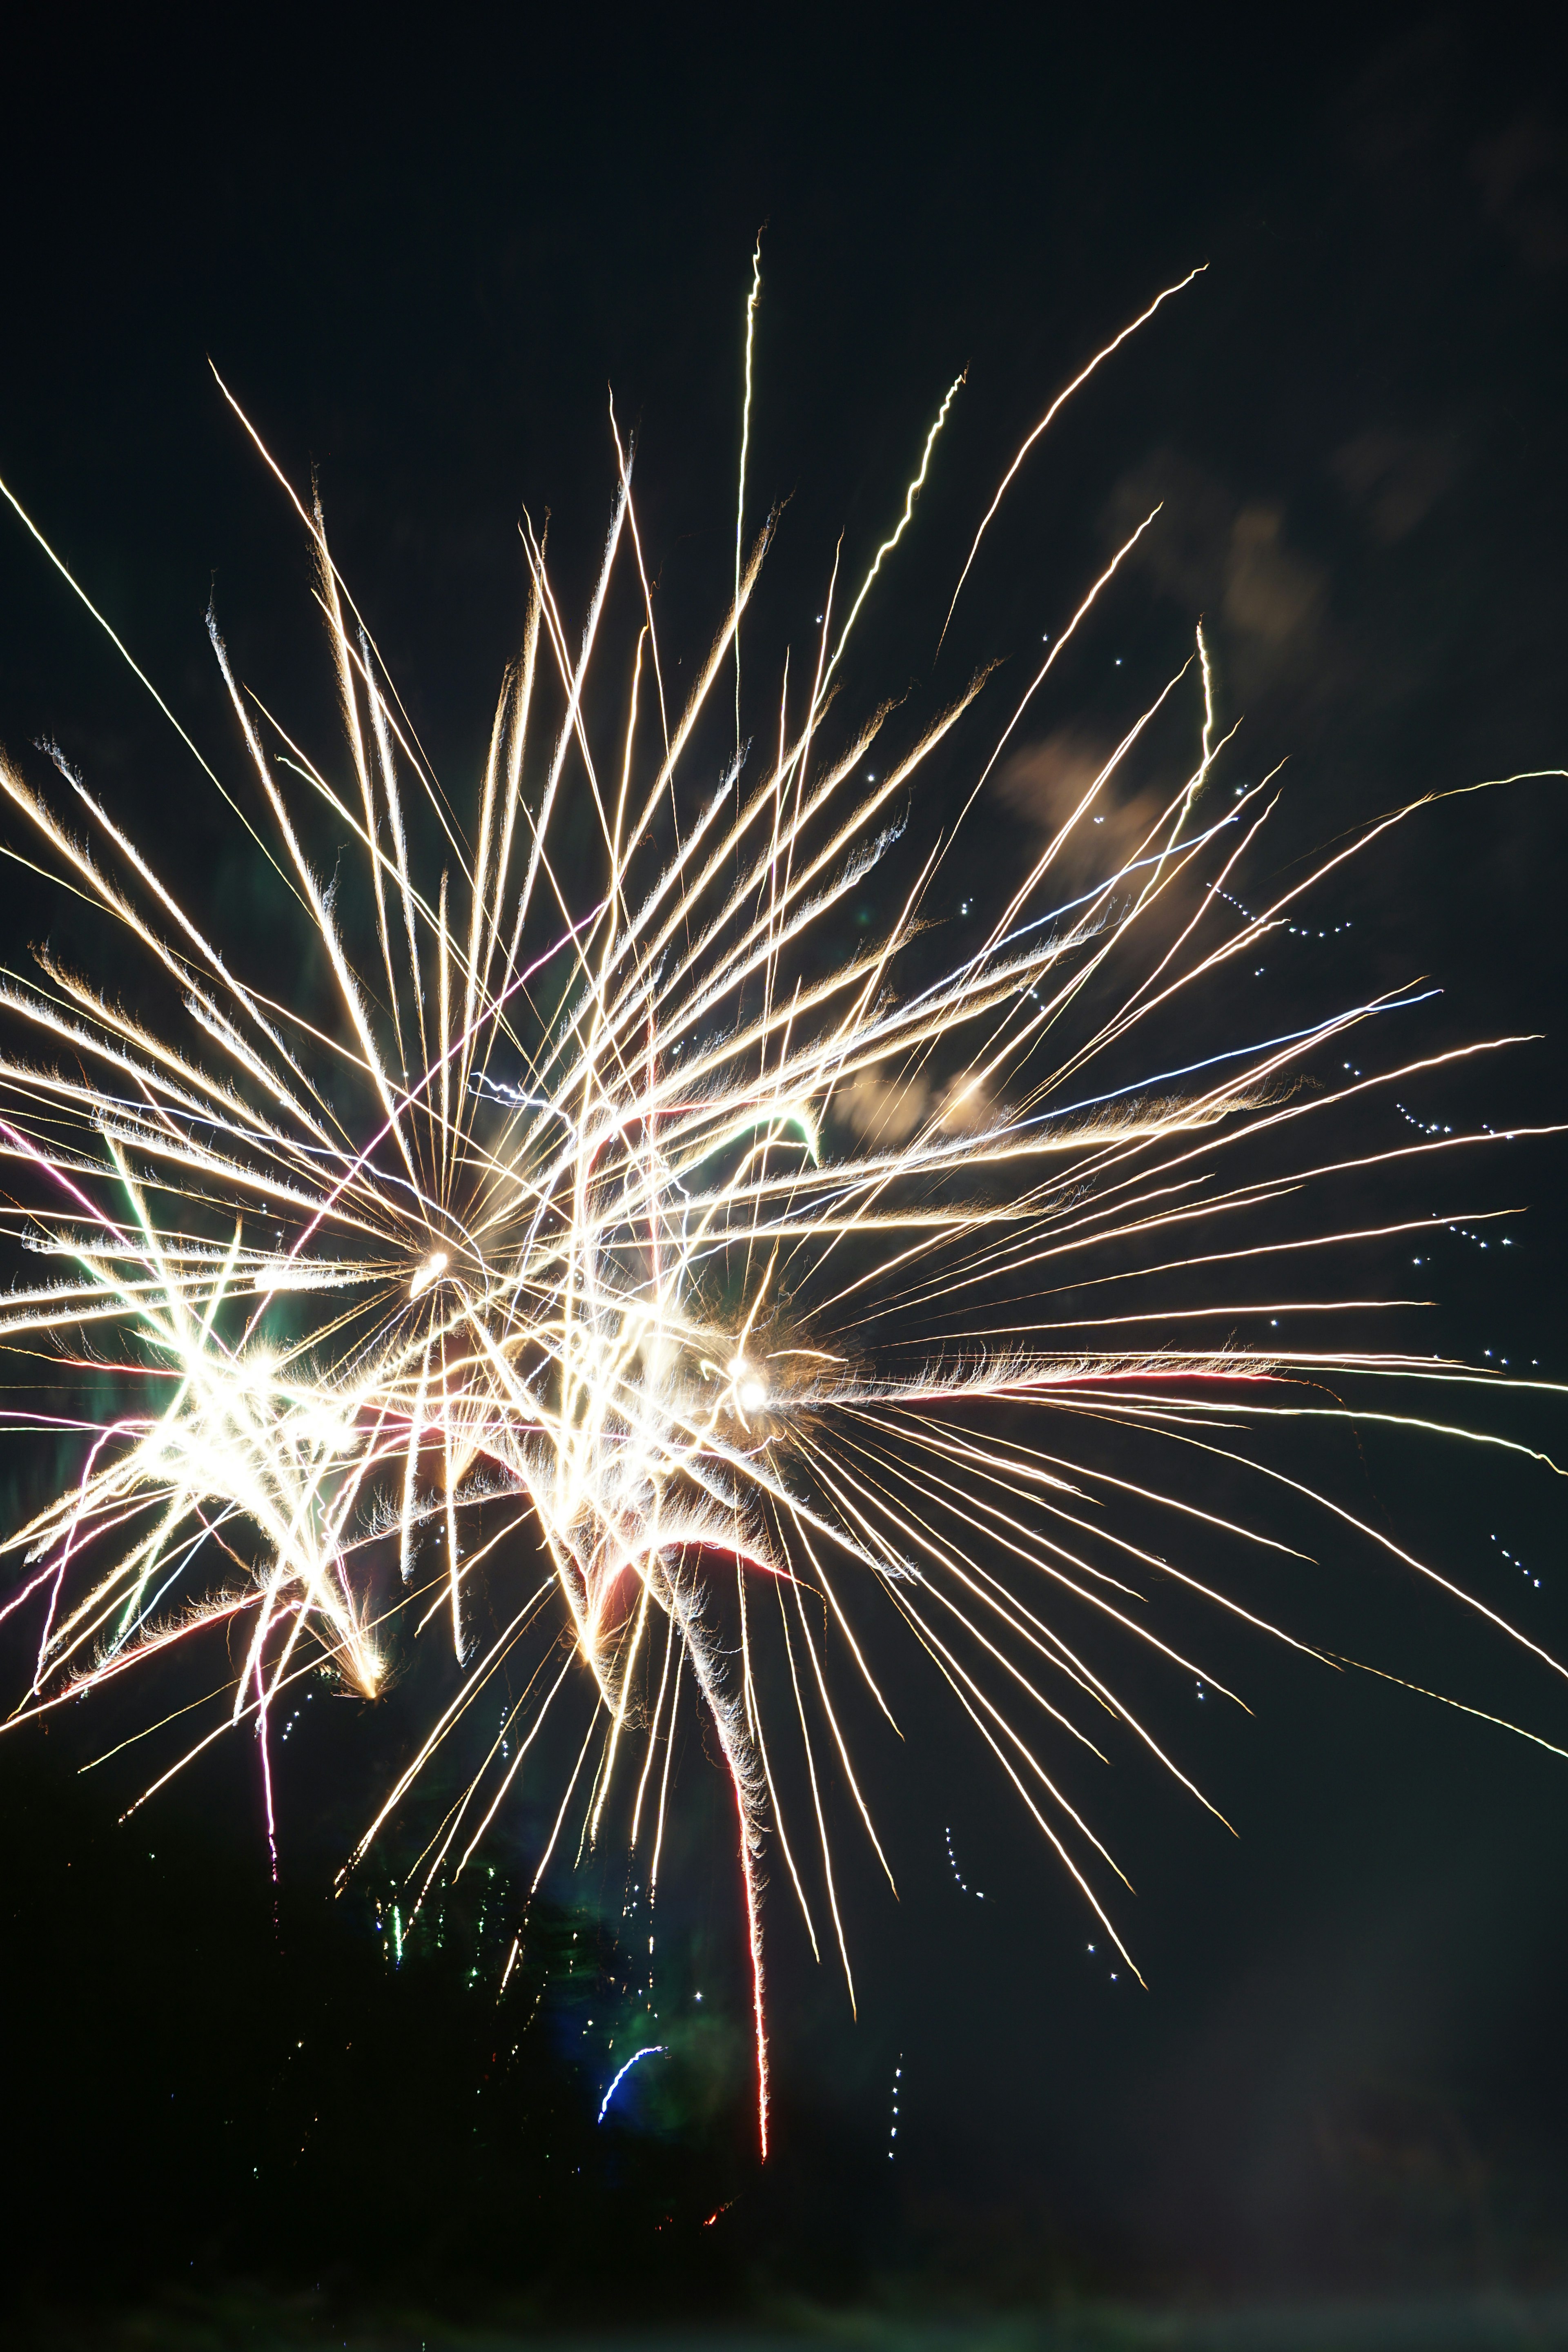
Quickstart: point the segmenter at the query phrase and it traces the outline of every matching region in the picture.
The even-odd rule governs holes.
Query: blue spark
[[[606,2091],[596,2120],[601,2125],[613,2095],[624,2077],[639,2060],[652,2054],[662,2054],[667,2045],[648,2045],[636,2051],[616,2073]]]

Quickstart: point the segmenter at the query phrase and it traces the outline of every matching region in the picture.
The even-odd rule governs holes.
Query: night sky
[[[277,687],[307,740],[332,740],[331,683],[310,602],[309,551],[208,368],[220,370],[292,479],[316,467],[337,560],[459,803],[472,792],[527,591],[516,530],[525,504],[579,609],[602,545],[615,481],[605,391],[636,431],[641,521],[667,643],[704,652],[725,593],[733,540],[743,303],[760,225],[764,289],[757,320],[749,513],[784,500],[750,658],[818,611],[839,533],[859,572],[895,515],[942,394],[966,375],[913,527],[868,612],[858,687],[917,709],[999,656],[1011,674],[1158,499],[1163,512],[977,808],[952,894],[1009,872],[1205,614],[1224,709],[1244,719],[1227,779],[1285,761],[1285,800],[1258,888],[1349,828],[1424,793],[1568,763],[1568,130],[1563,58],[1496,11],[1173,21],[1158,31],[1007,12],[874,30],[850,16],[780,16],[700,38],[665,17],[538,31],[189,20],[179,32],[55,14],[48,31],[8,36],[0,472],[216,764],[239,762],[201,621],[210,591],[238,663]],[[1148,1697],[1238,1832],[1235,1838],[1129,1753],[1087,1786],[1136,1890],[1118,1909],[1149,1989],[1112,1977],[1102,1940],[984,1752],[900,1654],[889,1667],[920,1736],[897,1755],[871,1741],[867,1779],[895,1853],[901,1900],[858,1865],[846,1894],[861,2013],[816,1969],[781,1886],[770,1906],[780,2146],[763,2183],[749,2153],[746,1987],[738,1891],[712,1769],[693,1735],[662,1914],[669,2000],[691,2022],[679,2090],[628,2107],[606,2196],[639,2249],[665,2203],[679,2209],[669,2279],[728,2293],[747,2267],[852,2285],[879,2266],[1045,2287],[1065,2275],[1138,2292],[1560,2277],[1568,2260],[1568,1760],[1373,1674],[1336,1672],[1191,1612],[1171,1616],[1254,1711],[1224,1713],[1180,1678]],[[368,1887],[347,1918],[331,1875],[421,1701],[416,1677],[375,1713],[321,1698],[279,1766],[284,1886],[275,1906],[249,1755],[199,1766],[163,1809],[115,1825],[139,1785],[134,1759],[75,1772],[142,1720],[140,1700],[0,1742],[0,1947],[13,2121],[26,2117],[28,2185],[10,2211],[12,2278],[157,2282],[198,2260],[260,2266],[235,2181],[275,2170],[296,2119],[331,2110],[317,2183],[351,2179],[342,2263],[374,2270],[395,2248],[390,2072],[410,2067],[416,2117],[485,2072],[458,1956],[494,1973],[495,1926],[455,1915],[449,1952],[393,2007]],[[1450,802],[1427,812],[1323,897],[1325,939],[1282,942],[1267,1003],[1281,1028],[1342,992],[1435,983],[1421,1037],[1536,1039],[1363,1112],[1370,1146],[1406,1140],[1415,1123],[1544,1126],[1563,1115],[1568,788],[1560,779]],[[13,516],[0,512],[0,740],[41,782],[53,737],[182,887],[209,894],[285,982],[300,948],[248,880],[234,824],[166,725]],[[1568,1490],[1521,1455],[1373,1430],[1288,1454],[1533,1638],[1568,1657]],[[1309,1640],[1568,1747],[1568,1683],[1282,1507],[1285,1531],[1316,1555],[1245,1596]],[[1411,1343],[1568,1381],[1564,1153],[1555,1139],[1502,1146],[1444,1181],[1474,1214],[1522,1208],[1517,1222],[1445,1230]],[[528,1967],[552,2020],[532,2071],[497,2092],[500,2185],[480,2219],[503,2284],[548,2268],[542,2142],[593,2169],[593,2107],[607,2076],[569,1975],[572,1937],[617,1967],[625,1856],[553,1878]],[[991,533],[933,680],[932,646],[959,566],[998,478],[1049,399],[1103,341],[1194,265],[1205,272],[1101,371],[1032,456]],[[474,2265],[477,2205],[452,2223],[468,2127],[443,2110],[413,2197],[427,2275]],[[128,988],[114,949],[12,865],[0,878],[4,961],[46,935]],[[1561,1400],[1484,1401],[1484,1426],[1568,1459]],[[9,1435],[0,1473],[7,1519],[70,1465]],[[500,1837],[498,1916],[531,1875],[534,1814]],[[960,761],[915,795],[910,833],[930,832],[964,782]],[[1378,1215],[1437,1205],[1430,1178],[1357,1194]],[[321,2069],[286,2073],[292,2021],[309,2012]],[[1403,1244],[1354,1263],[1396,1290],[1412,1273]],[[361,2015],[377,2087],[337,2066]],[[709,2192],[731,2205],[710,2236],[686,2225]],[[319,2215],[300,2259],[334,2258]]]

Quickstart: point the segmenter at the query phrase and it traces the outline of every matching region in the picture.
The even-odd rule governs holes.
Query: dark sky
[[[788,499],[758,636],[782,635],[819,591],[837,536],[861,566],[897,508],[942,393],[967,369],[912,534],[865,631],[870,685],[927,690],[933,628],[976,520],[1020,438],[1068,374],[1157,290],[1201,261],[1207,271],[1089,386],[1022,473],[968,590],[954,667],[1030,647],[1070,609],[1124,522],[1163,498],[1162,524],[978,815],[973,870],[1021,856],[1120,709],[1115,662],[1150,678],[1205,613],[1244,776],[1289,759],[1278,863],[1416,793],[1567,761],[1568,107],[1559,51],[1500,12],[1383,11],[1100,28],[1090,11],[897,23],[785,14],[702,37],[650,16],[549,34],[431,14],[418,24],[96,26],[64,10],[9,49],[0,471],[214,759],[231,752],[201,621],[208,593],[251,671],[303,679],[289,708],[322,740],[331,704],[310,648],[307,551],[212,383],[210,356],[294,479],[317,466],[333,543],[450,789],[469,791],[523,606],[516,514],[547,509],[566,599],[586,591],[614,486],[604,401],[638,429],[641,516],[673,643],[706,646],[732,533],[742,310],[756,228],[765,222],[751,478],[754,512]],[[1568,1963],[1568,1762],[1391,1685],[1214,1633],[1215,1669],[1239,1677],[1254,1716],[1182,1728],[1237,1839],[1122,1759],[1098,1803],[1140,1892],[1123,1909],[1150,1990],[1110,1981],[1093,1936],[1002,1785],[930,1696],[918,1747],[880,1786],[900,1854],[900,1905],[866,1878],[851,1893],[860,2021],[775,1906],[773,2016],[783,2095],[880,2161],[894,2066],[902,2064],[898,2192],[910,2230],[1073,2246],[1142,2277],[1329,2278],[1373,2258],[1526,2264],[1568,2187],[1561,1988]],[[1562,782],[1526,784],[1433,811],[1335,898],[1363,940],[1347,983],[1440,982],[1437,1035],[1542,1032],[1544,1040],[1405,1107],[1415,1115],[1542,1125],[1563,1102],[1565,812]],[[0,737],[15,753],[52,734],[188,880],[225,872],[230,835],[194,767],[10,514],[0,515]],[[1568,1654],[1564,1490],[1534,1462],[1371,1433],[1324,1468],[1413,1549]],[[1568,1687],[1329,1545],[1289,1597],[1319,1640],[1568,1745]],[[1528,1206],[1510,1257],[1451,1238],[1431,1343],[1566,1376],[1562,1146],[1546,1141],[1467,1176],[1468,1207]],[[730,2001],[733,1889],[691,1840],[680,1918]],[[301,1871],[321,1874],[341,1814],[300,1782]],[[1518,1404],[1490,1424],[1563,1454],[1561,1407]],[[42,1916],[15,1925],[64,1982],[80,1958]],[[45,917],[13,877],[2,902],[10,959]],[[1321,1001],[1327,968],[1281,974],[1276,1005]],[[234,1779],[212,1783],[210,1827],[225,1836]]]

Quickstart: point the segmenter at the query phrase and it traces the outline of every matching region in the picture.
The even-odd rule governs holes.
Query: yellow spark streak
[[[1096,1696],[1106,1708],[1125,1722],[1143,1742],[1168,1773],[1228,1829],[1232,1826],[1188,1777],[1184,1774],[1141,1722],[1058,1634],[1050,1633],[1050,1641],[1069,1663],[1074,1678]],[[1235,1699],[1236,1696],[1182,1654],[1137,1625],[1132,1619],[1053,1569],[1047,1563],[1002,1538],[1002,1549],[1026,1559],[1068,1590],[1113,1618],[1123,1630],[1141,1637],[1168,1659],[1226,1696]],[[1026,1629],[1041,1622],[1029,1612],[1000,1604],[994,1593],[982,1590],[983,1583],[1003,1591],[994,1579],[978,1570],[973,1561],[946,1553],[922,1535],[918,1539],[925,1549],[949,1570],[965,1588],[993,1609],[1039,1654],[1049,1657],[1052,1664],[1060,1664]],[[947,1597],[931,1586],[934,1594],[980,1645],[991,1653],[1039,1705],[1047,1706],[1042,1695]],[[911,1525],[890,1510],[884,1497],[883,1507],[894,1525],[908,1533]],[[1098,1844],[1076,1813],[1072,1815],[1078,1826]],[[989,1516],[1005,1525],[1005,1516],[993,1509]],[[1059,1803],[1064,1801],[1053,1786],[1052,1793]],[[912,1483],[901,1477],[900,1484]]]
[[[1024,441],[997,489],[980,525],[957,583],[937,648],[939,654],[959,597],[977,553],[980,542],[1027,455],[1068,401],[1108,357],[1111,356],[1126,340],[1137,332],[1169,298],[1182,291],[1206,269],[1208,264],[1200,264],[1181,280],[1163,289],[1149,306],[1106,344],[1064,388]]]
[[[254,842],[286,883],[288,877],[185,730],[103,614],[100,612],[2,478],[0,491],[35,541],[119,652],[137,679],[143,686],[205,773],[250,835]]]
[[[440,1055],[438,1076],[439,1133],[437,1151],[437,1192],[445,1196],[448,1161],[455,1148],[449,1105],[449,1068],[452,1036],[450,1016],[450,974],[448,943],[448,875],[443,869],[438,903],[437,947]]]
[[[837,645],[818,686],[815,707],[819,709],[828,683],[843,654],[850,632],[885,557],[896,548],[913,518],[915,503],[926,479],[932,450],[957,392],[965,380],[966,371],[962,371],[950,386],[928,433],[919,469],[908,487],[903,513],[889,537],[878,548],[873,562],[844,624]]]
[[[840,1912],[810,1731],[802,1696],[782,1587],[777,1593],[784,1638],[807,1765],[829,1905],[853,2016],[858,2014],[853,1975]]]
[[[1336,1662],[1423,1696],[1431,1698],[1458,1712],[1496,1726],[1554,1755],[1568,1757],[1568,1748],[1557,1745],[1506,1718],[1456,1699],[1449,1696],[1372,1665],[1363,1661],[1346,1656],[1338,1658]]]
[[[1052,645],[1049,652],[1025,693],[965,802],[963,812],[965,815],[994,770],[998,759],[1037,692],[1060,656],[1126,559],[1163,509],[1158,504],[1114,554],[1103,572],[1100,574]]]
[[[313,541],[319,557],[330,564],[331,560],[309,512],[209,357],[208,364],[221,394],[265,465],[285,494]],[[416,751],[400,729],[395,729],[398,740],[411,761],[416,763],[437,815],[455,853],[461,856],[461,849],[451,831],[430,766]],[[379,659],[379,651],[364,625],[363,616],[343,580],[332,565],[337,585],[353,614],[356,624]],[[407,726],[407,714],[399,701],[399,715]]]
[[[624,1664],[620,1666],[618,1694],[612,1717],[612,1726],[599,1794],[589,1822],[588,1840],[591,1846],[596,1844],[599,1827],[609,1791],[620,1735],[625,1723],[633,1674],[647,1621],[650,1595],[646,1579],[642,1584],[635,1629]]]
[[[823,1669],[811,1636],[799,1582],[795,1581],[794,1590],[802,1633],[812,1664],[823,1708],[837,1747],[846,1779],[870,1840],[893,1894],[897,1897],[897,1885],[855,1775],[836,1712],[832,1706]],[[821,1573],[804,1528],[800,1529],[804,1547]]]
[[[927,1631],[902,1594],[893,1593],[894,1601],[914,1628],[916,1634],[1019,1794],[1025,1805],[1066,1868],[1125,1962],[1142,1985],[1144,1981],[1110,1918],[1052,1825],[1035,1802],[1008,1757],[977,1710],[964,1684],[967,1680],[941,1645]]]
[[[628,1842],[629,1848],[635,1849],[637,1842],[644,1798],[656,1751],[672,1650],[675,1643],[674,1619],[667,1614],[665,1649],[654,1713],[648,1727],[647,1753],[638,1783]]]
[[[365,839],[372,852],[370,862],[376,913],[377,931],[397,1045],[399,1065],[407,1075],[386,915],[381,858],[376,849],[378,823],[354,678],[354,667],[342,619],[335,569],[328,554],[323,511],[318,491],[312,499],[319,550],[320,591],[327,611],[336,659],[342,707],[364,813]]]
[[[489,1807],[482,1818],[460,1860],[454,1876],[460,1875],[488,1831],[521,1769],[529,1749],[542,1728],[551,1706],[575,1662],[569,1649],[566,1657],[533,1722],[502,1780]],[[542,1662],[536,1674],[543,1672]]]
[[[209,632],[237,717],[240,721],[254,764],[311,910],[318,931],[325,946],[369,1070],[411,1179],[416,1177],[404,1130],[395,1112],[386,1076],[373,1039],[361,989],[348,964],[336,923],[301,848],[247,713],[222,643],[215,628]]]
[[[669,735],[657,632],[653,618],[651,591],[637,522],[635,504],[630,492],[629,464],[621,444],[615,418],[613,394],[609,403],[610,420],[627,503],[627,519],[632,533],[641,584],[660,709],[661,729],[667,758],[669,751]]]
[[[649,1874],[649,1892],[650,1905],[657,1887],[658,1868],[663,1842],[670,1768],[673,1760],[676,1713],[680,1677],[686,1653],[684,1638],[680,1638],[677,1650],[675,1684],[672,1690],[669,1730],[667,1735],[664,1768],[661,1776],[655,1842]]]
[[[737,619],[734,635],[735,670],[735,749],[738,758],[741,749],[742,711],[741,707],[742,671],[739,620],[745,488],[752,393],[752,367],[755,314],[761,292],[760,255],[761,234],[759,230],[752,257],[752,280],[745,309],[744,379],[734,557],[734,599]]]
[[[463,1041],[457,1084],[459,1094],[465,1092],[475,1043],[475,1012],[480,980],[481,946],[487,918],[487,896],[490,880],[490,859],[501,749],[512,682],[508,678],[503,685],[495,713],[482,792],[479,840],[472,887],[468,943],[466,962],[462,1030]]]

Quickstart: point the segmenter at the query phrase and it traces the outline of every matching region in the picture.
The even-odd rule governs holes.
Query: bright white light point
[[[412,1300],[437,1281],[447,1266],[448,1257],[445,1251],[436,1250],[420,1266],[412,1282],[409,1296]]]
[[[762,1383],[755,1380],[749,1380],[742,1385],[739,1391],[740,1401],[743,1409],[747,1411],[758,1411],[765,1401],[766,1392]]]

